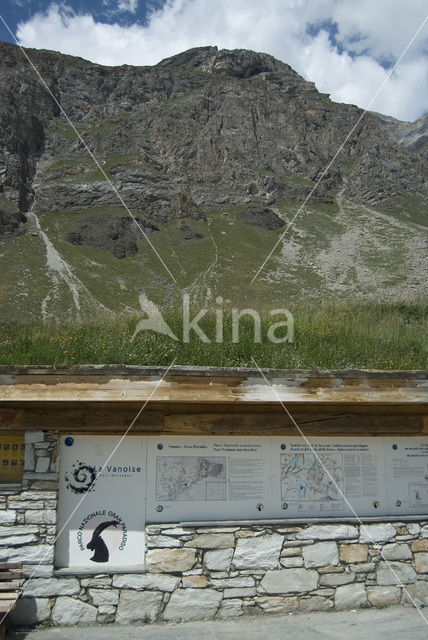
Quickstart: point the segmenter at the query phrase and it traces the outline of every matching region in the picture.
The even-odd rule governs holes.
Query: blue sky
[[[319,90],[329,93],[334,100],[353,103],[405,120],[413,120],[428,111],[428,20],[391,78],[372,103],[373,97],[384,82],[389,71],[423,22],[428,12],[426,0],[334,0],[99,0],[62,0],[49,3],[38,0],[3,0],[0,11],[21,45],[29,47],[51,49],[82,57],[100,64],[155,64],[164,58],[195,46],[215,45],[221,48],[248,48],[269,53],[289,64],[299,73],[316,84]],[[0,40],[14,40],[0,23]]]

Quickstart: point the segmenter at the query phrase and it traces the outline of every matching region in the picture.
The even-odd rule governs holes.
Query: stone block
[[[50,468],[51,459],[47,456],[41,456],[36,458],[36,467],[35,472],[38,473],[45,473],[49,472]]]
[[[338,551],[336,542],[330,541],[326,542],[319,542],[307,547],[303,548],[303,556],[305,567],[310,568],[332,565],[337,565],[339,561]]]
[[[344,573],[331,574],[327,574],[321,575],[320,580],[320,585],[322,586],[335,587],[355,582],[355,573],[342,572]]]
[[[413,535],[417,535],[420,533],[421,529],[420,525],[417,523],[407,523],[406,525],[407,531],[408,529],[409,534]]]
[[[398,562],[389,562],[389,563],[381,561],[378,566],[377,573],[377,581],[378,585],[391,585],[410,584],[416,582],[417,578],[417,574],[416,573],[410,564]]]
[[[39,527],[35,526],[18,525],[16,526],[8,526],[0,529],[0,544],[3,539],[12,536],[25,536],[31,534],[39,535]]]
[[[18,498],[21,501],[35,501],[40,502],[56,500],[57,495],[56,491],[50,490],[34,490],[32,489],[21,492]]]
[[[338,587],[335,596],[335,608],[339,610],[349,609],[362,607],[367,605],[367,594],[363,583],[356,583],[354,584],[350,584]]]
[[[299,605],[299,611],[303,612],[322,611],[330,610],[333,606],[333,601],[327,598],[318,595],[314,595],[307,598],[301,598]]]
[[[181,546],[180,540],[171,536],[158,535],[154,536],[147,537],[147,548],[172,548]]]
[[[113,587],[121,589],[152,590],[170,592],[177,588],[180,578],[174,576],[150,574],[122,574],[113,577]]]
[[[387,542],[396,536],[396,529],[392,524],[388,523],[379,523],[377,524],[373,524],[361,525],[360,530],[360,543],[366,543]]]
[[[239,616],[243,614],[242,603],[240,599],[230,599],[228,600],[223,600],[218,611],[216,615],[216,619],[221,619],[234,618]]]
[[[296,611],[298,607],[298,598],[294,596],[260,596],[255,598],[256,603],[264,612],[271,613],[291,613]]]
[[[414,552],[428,551],[428,539],[420,539],[415,541],[414,541],[411,546],[411,550]]]
[[[418,552],[420,553],[415,553],[414,560],[415,560],[414,564],[416,572],[420,574],[423,573],[428,573],[428,552]]]
[[[50,602],[48,598],[41,598],[23,597],[18,600],[15,607],[11,613],[11,619],[14,626],[32,626],[43,622],[49,620],[51,611]]]
[[[301,556],[302,554],[302,547],[299,547],[295,546],[297,547],[292,547],[284,548],[281,553],[281,557],[286,557]]]
[[[314,540],[331,540],[350,539],[357,538],[359,534],[358,530],[355,526],[344,524],[328,524],[324,525],[320,524],[314,524],[296,534],[296,538],[303,540],[313,539]]]
[[[28,596],[41,597],[68,596],[78,594],[80,590],[80,586],[78,580],[75,578],[39,578],[30,580],[24,588],[24,595]]]
[[[33,545],[25,547],[0,548],[0,561],[21,561],[24,563],[32,563],[53,564],[54,554],[54,547],[51,545]]]
[[[204,563],[206,567],[210,570],[215,571],[229,571],[230,565],[234,550],[232,549],[223,549],[208,551],[204,554]]]
[[[31,510],[26,512],[25,517],[25,522],[28,524],[56,524],[56,510],[42,509],[44,510]]]
[[[119,598],[119,591],[110,589],[89,589],[88,593],[94,605],[101,607],[102,606],[108,606],[117,605]]]
[[[412,558],[412,553],[408,545],[403,543],[392,543],[384,545],[381,553],[382,557],[386,560],[407,560]]]
[[[375,607],[382,607],[395,605],[399,604],[401,597],[401,589],[393,586],[374,586],[372,587],[367,587],[367,597],[370,604]]]
[[[190,575],[182,577],[182,588],[205,588],[208,583],[207,577],[203,575]]]
[[[44,442],[45,438],[45,435],[43,431],[28,431],[26,432],[25,433],[25,444],[32,444],[42,442]]]
[[[364,544],[356,544],[342,544],[340,547],[340,560],[349,564],[353,563],[366,562],[368,555],[368,546]]]
[[[254,586],[255,582],[253,576],[238,576],[234,577],[220,579],[212,579],[211,583],[212,586],[218,589],[229,588],[246,587],[250,587]]]
[[[233,558],[233,564],[237,569],[254,568],[274,568],[278,566],[278,562],[283,540],[283,536],[274,534],[253,538],[242,538],[238,540]]]
[[[173,572],[179,572],[192,569],[192,568],[196,561],[196,554],[195,549],[185,549],[155,549],[147,551],[146,562],[147,570],[154,572],[164,572],[168,573]]]
[[[32,533],[28,535],[23,535],[0,538],[0,546],[17,546],[34,543],[38,541],[38,537]]]
[[[88,588],[86,587],[93,588],[100,588],[104,589],[111,586],[112,582],[112,578],[108,576],[96,576],[92,577],[86,578],[81,578],[80,582],[81,587]]]
[[[82,601],[68,596],[58,597],[52,611],[52,622],[54,626],[66,626],[87,625],[95,623],[97,615],[97,608]]]
[[[15,524],[16,520],[16,512],[13,510],[0,510],[0,525],[11,525]]]
[[[303,558],[300,556],[294,556],[290,557],[281,557],[280,560],[280,564],[283,568],[298,567],[302,567],[303,565]]]
[[[116,615],[116,623],[125,625],[144,621],[148,618],[153,622],[158,618],[162,603],[163,594],[159,592],[151,591],[122,590],[120,593],[119,602]]]
[[[236,588],[224,589],[223,594],[223,599],[236,598],[242,598],[251,597],[255,596],[256,592],[255,587],[250,587],[248,588]]]
[[[350,566],[351,571],[357,574],[368,573],[374,572],[376,567],[375,563],[373,562],[369,562],[367,563],[363,563],[351,565]]]
[[[114,617],[114,616],[116,612],[116,607],[113,605],[102,605],[98,607],[98,611],[97,622],[103,621],[102,622],[106,621],[105,616]],[[100,620],[100,616],[102,616],[102,620]]]
[[[22,577],[28,577],[37,578],[42,577],[44,578],[53,576],[53,565],[35,564],[24,564],[22,567]]]
[[[27,471],[34,471],[35,469],[35,454],[33,445],[29,444],[28,443],[25,447],[24,458],[24,470]]]
[[[403,588],[402,599],[403,604],[415,604],[419,606],[422,604],[426,606],[428,605],[428,581],[418,580],[415,584],[406,585],[405,591]]]
[[[189,547],[205,549],[221,549],[234,547],[235,541],[234,535],[230,533],[212,533],[210,534],[203,534],[195,536],[193,539],[185,543],[184,547]]]
[[[164,620],[174,621],[187,620],[197,620],[213,618],[217,612],[222,598],[222,593],[212,589],[178,589],[172,594],[170,599],[162,616]]]
[[[295,568],[291,569],[284,569],[267,571],[260,584],[260,590],[265,593],[270,594],[281,594],[298,592],[305,592],[310,591],[316,588],[318,583],[318,575],[316,571],[303,568]]]

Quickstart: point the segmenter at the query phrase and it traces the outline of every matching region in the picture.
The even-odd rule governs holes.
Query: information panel
[[[270,490],[271,470],[270,439],[261,437],[181,437],[153,437],[149,439],[147,493],[147,520],[153,522],[187,521],[194,520],[221,520],[249,518],[253,519],[271,517],[273,512],[273,504]]]
[[[137,436],[127,436],[114,451],[120,440],[118,436],[98,436],[74,435],[60,438],[61,455],[58,516],[58,533],[62,532],[59,536],[56,549],[56,565],[63,567],[98,567],[101,572],[108,567],[121,567],[144,564],[144,549],[146,469],[146,438]]]
[[[25,447],[23,435],[8,435],[0,435],[0,482],[21,482],[24,470],[24,453]]]
[[[428,438],[413,438],[385,438],[385,462],[387,470],[387,509],[390,514],[400,514],[407,515],[428,513]]]
[[[309,438],[310,447],[302,437],[273,437],[272,442],[273,491],[276,518],[301,516],[316,517],[353,516],[353,509],[360,516],[374,516],[386,514],[386,501],[383,444],[382,440],[366,438]]]

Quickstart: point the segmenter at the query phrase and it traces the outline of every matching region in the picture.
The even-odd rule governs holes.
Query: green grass
[[[199,325],[209,339],[210,343],[203,343],[192,333],[189,344],[149,331],[141,332],[131,341],[136,325],[143,315],[100,317],[84,322],[67,321],[44,323],[37,321],[0,323],[0,365],[45,364],[63,365],[94,364],[169,365],[175,357],[175,363],[181,365],[220,366],[254,366],[252,356],[261,367],[292,369],[297,368],[320,369],[355,368],[408,370],[427,368],[428,355],[426,333],[428,305],[423,303],[384,305],[377,304],[331,306],[296,306],[291,308],[294,318],[294,343],[274,344],[267,339],[267,331],[273,322],[278,322],[281,318],[271,318],[267,311],[262,314],[261,343],[254,343],[254,323],[249,317],[241,320],[239,342],[232,342],[230,307],[224,304],[224,342],[215,342],[216,319],[214,309],[200,321]],[[163,312],[164,316],[177,337],[182,335],[181,308]],[[199,311],[192,308],[191,319]],[[276,335],[281,335],[278,328]]]

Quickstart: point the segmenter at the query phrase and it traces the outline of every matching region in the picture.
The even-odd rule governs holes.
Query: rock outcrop
[[[28,53],[48,86],[51,96],[17,47],[3,42],[0,46],[0,125],[3,133],[0,148],[1,199],[13,204],[14,211],[0,205],[0,233],[18,229],[23,220],[20,216],[33,205],[33,211],[75,211],[118,204],[118,193],[137,214],[153,222],[186,217],[202,220],[204,211],[250,203],[262,208],[278,202],[304,200],[363,112],[355,106],[335,103],[283,63],[266,54],[243,50],[219,50],[215,47],[196,48],[163,61],[152,67],[106,67],[54,52],[32,50]],[[394,142],[374,116],[365,114],[310,199],[314,202],[332,202],[340,188],[351,201],[377,204],[402,193],[415,193],[425,188],[420,155]],[[97,166],[85,150],[86,144],[101,164]],[[81,140],[61,112],[61,107],[79,132]]]

